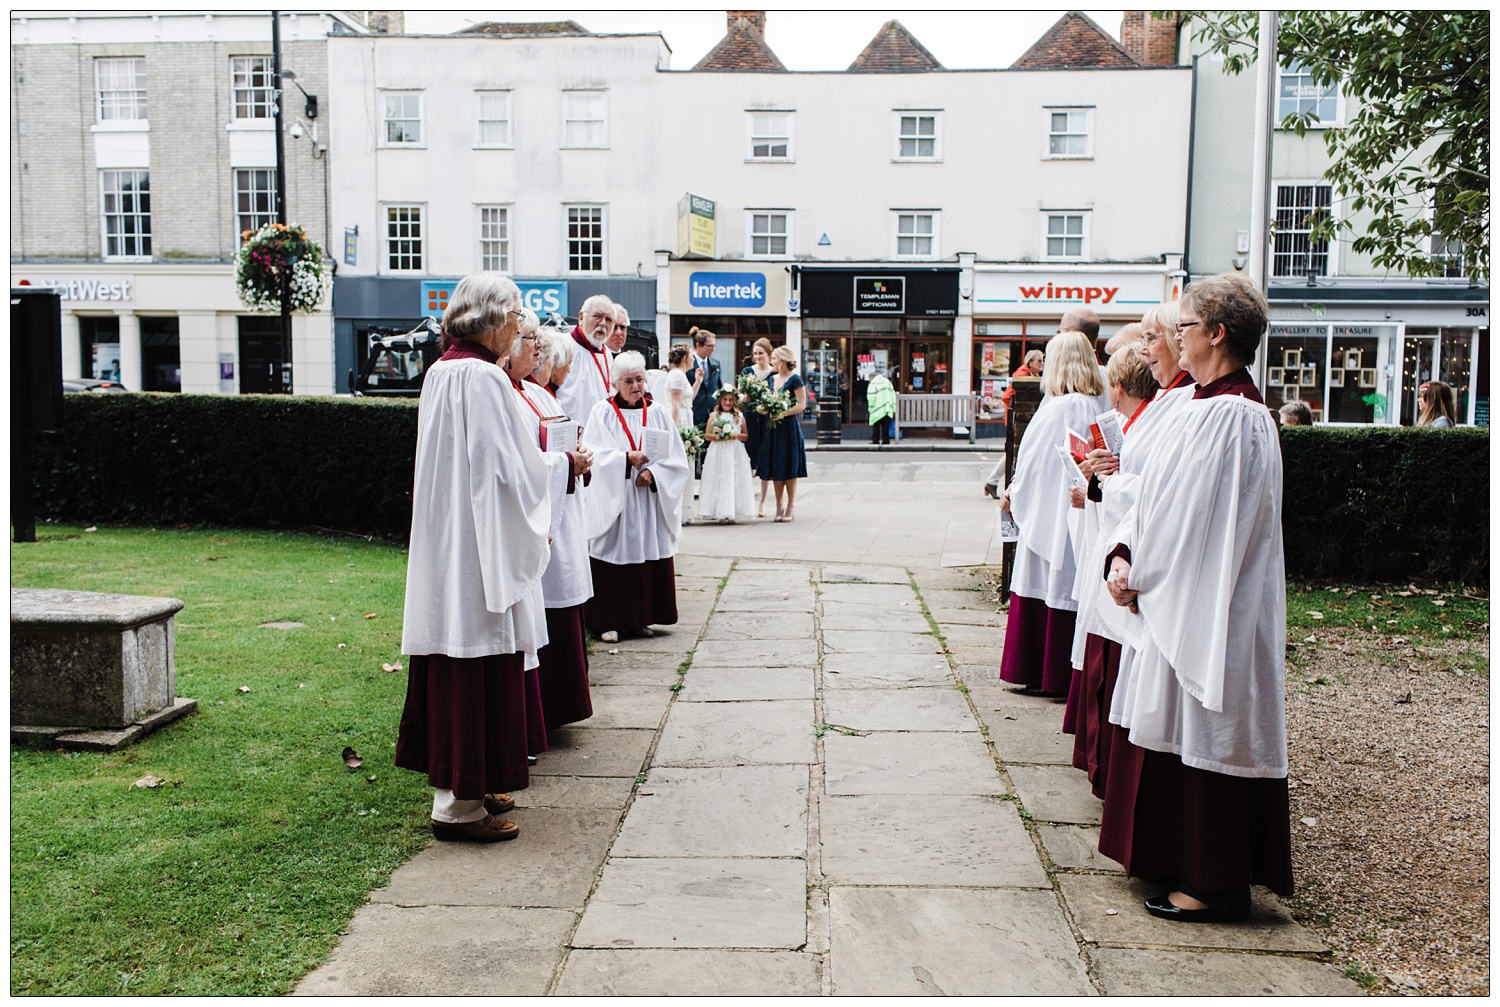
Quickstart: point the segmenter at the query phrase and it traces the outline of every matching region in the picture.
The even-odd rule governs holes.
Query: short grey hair
[[[616,355],[611,363],[610,372],[611,383],[615,384],[624,376],[634,373],[645,374],[646,369],[645,360],[641,353],[631,350],[627,350]]]
[[[619,316],[623,315],[626,323],[628,326],[630,320],[630,316],[628,311],[624,305],[617,302],[614,305],[614,311],[618,321]]]
[[[614,302],[605,294],[595,294],[584,300],[579,309],[579,320],[581,325],[583,316],[593,310],[598,310],[608,314],[612,314]]]
[[[571,361],[573,342],[565,333],[553,327],[547,326],[538,329],[538,339],[543,359],[547,360],[555,367]]]
[[[443,316],[443,329],[450,338],[473,339],[484,332],[505,327],[509,312],[521,308],[521,292],[512,280],[500,273],[484,272],[469,275],[461,279],[449,296],[447,308]]]
[[[540,320],[537,314],[531,309],[523,305],[519,310],[521,316],[520,321],[520,332],[524,334],[528,332],[536,332],[539,330]]]

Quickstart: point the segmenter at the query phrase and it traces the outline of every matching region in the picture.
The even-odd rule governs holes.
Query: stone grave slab
[[[678,694],[678,702],[710,702],[793,699],[812,700],[814,693],[814,670],[810,668],[744,668],[700,667],[695,665],[683,679],[686,687]]]
[[[650,771],[647,782],[639,786],[624,825],[610,852],[613,857],[803,857],[807,849],[808,769],[801,765],[750,765],[739,767],[693,769],[681,768],[657,768]]]
[[[823,669],[823,684],[826,689],[850,689],[936,687],[951,688],[954,684],[947,661],[941,655],[901,654],[882,655],[864,654],[830,654],[825,657]]]
[[[906,569],[900,567],[864,565],[825,565],[820,569],[819,578],[823,583],[899,584],[908,586],[910,577]]]
[[[1007,791],[979,735],[968,733],[881,733],[858,737],[830,731],[824,736],[825,772],[825,792],[830,795],[874,795],[999,794]]]
[[[1057,867],[1069,869],[1109,870],[1124,872],[1123,866],[1098,852],[1099,828],[1073,825],[1044,825],[1038,826],[1038,831],[1048,855]]]
[[[828,957],[834,994],[877,996],[1093,995],[1083,961],[1054,895],[1051,891],[837,888],[830,890],[831,948]]]
[[[841,631],[825,629],[822,635],[825,654],[864,654],[881,656],[899,654],[942,655],[942,649],[936,638],[926,633],[915,633],[868,631]]]
[[[992,646],[981,646],[949,645],[949,652],[956,664],[982,666],[996,669],[997,676],[1002,654],[998,634]]]
[[[903,602],[920,612],[920,608],[916,594],[909,586],[900,584],[889,585],[881,584],[823,583],[819,585],[819,600],[827,603],[854,604],[879,608],[898,607]]]
[[[977,731],[978,727],[962,694],[952,689],[886,689],[880,690],[841,689],[826,691],[823,707],[825,722],[862,731]]]
[[[818,658],[816,641],[810,635],[801,637],[775,637],[741,641],[719,640],[706,640],[699,644],[694,654],[694,665],[741,667],[758,664],[768,666],[815,666]]]
[[[1085,775],[1070,766],[1018,766],[1006,766],[1012,782],[1026,810],[1037,820],[1047,822],[1098,825],[1103,803],[1093,795]]]
[[[655,754],[653,766],[693,767],[734,766],[738,764],[809,764],[815,761],[814,707],[810,700],[778,700],[723,703],[678,703],[673,706]]]
[[[530,776],[634,777],[641,771],[655,732],[646,730],[602,729],[582,729],[572,725],[549,732],[549,750],[540,756],[538,765],[531,768]]]
[[[811,955],[794,952],[732,951],[712,949],[671,949],[611,950],[578,949],[570,952],[556,996],[669,996],[720,997],[819,996],[820,990],[817,960]]]
[[[518,909],[489,906],[441,906],[409,908],[373,903],[359,908],[331,960],[305,977],[294,992],[300,996],[539,996],[545,993],[563,953],[563,943],[577,918],[576,913],[551,909]]]
[[[522,833],[514,840],[493,844],[433,841],[392,876],[390,887],[371,892],[371,901],[406,906],[431,905],[519,906],[553,908],[582,908],[622,815],[620,809],[542,808],[518,809],[504,815],[520,827]]]
[[[860,604],[824,601],[821,605],[820,625],[823,630],[856,631],[885,631],[923,633],[929,630],[929,624],[917,605],[876,608]]]
[[[811,639],[814,631],[814,621],[811,612],[780,613],[775,620],[764,620],[750,617],[745,613],[721,613],[711,618],[703,635],[704,641],[758,641],[770,638],[794,639],[803,638]]]
[[[1217,923],[1210,925],[1186,925],[1152,917],[1142,907],[1145,898],[1162,893],[1162,886],[1142,880],[1113,875],[1067,875],[1057,878],[1061,892],[1085,941],[1106,945],[1146,945],[1291,952],[1322,952],[1328,949],[1312,933],[1295,922],[1274,895],[1261,888],[1252,888],[1252,911],[1244,923]]]
[[[938,606],[928,601],[928,611],[941,626],[964,625],[996,628],[1002,630],[1005,624],[1003,615],[990,609],[976,608],[962,609],[945,606]]]
[[[575,948],[738,948],[797,949],[806,942],[806,869],[802,859],[610,859],[571,942]]]
[[[990,626],[982,626],[954,623],[945,625],[938,619],[940,632],[949,648],[955,650],[973,648],[999,648],[1003,640],[1003,631]],[[960,662],[963,663],[978,663],[989,664],[988,660],[981,662]]]
[[[1061,711],[1056,708],[1008,708],[997,711],[980,707],[980,717],[990,729],[991,738],[1001,759],[1008,764],[1037,764],[1071,766],[1075,736],[1061,733]]]
[[[1085,951],[1106,996],[1178,996],[1189,990],[1193,996],[1212,997],[1279,996],[1364,996],[1363,989],[1332,965],[1287,957],[1211,952],[1162,951],[1109,948],[1093,948]]]
[[[832,885],[999,887],[1050,888],[1050,882],[1013,804],[987,796],[928,795],[915,805],[909,796],[870,795],[823,798],[819,808],[823,874]]]
[[[930,610],[935,609],[978,610],[994,614],[996,610],[995,596],[986,591],[938,589],[928,590],[924,589],[922,593],[923,598]]]

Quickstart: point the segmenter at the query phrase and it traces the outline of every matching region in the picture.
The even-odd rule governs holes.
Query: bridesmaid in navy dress
[[[751,461],[752,471],[759,471],[759,458],[760,446],[765,434],[767,419],[765,414],[752,409],[744,409],[748,435],[746,449]],[[769,340],[764,337],[756,340],[752,349],[752,365],[744,368],[741,373],[769,383],[773,368],[771,362],[772,347]],[[766,498],[771,485],[769,479],[761,478],[757,517],[763,518]]]
[[[767,428],[761,442],[758,472],[762,478],[773,480],[777,509],[775,522],[793,521],[797,479],[807,477],[805,449],[799,421],[795,418],[805,411],[807,403],[806,389],[797,369],[796,357],[787,346],[779,346],[772,351],[771,357],[776,369],[769,379],[773,391],[790,393],[796,398],[793,406],[774,417],[781,421]],[[783,507],[783,495],[787,501]]]

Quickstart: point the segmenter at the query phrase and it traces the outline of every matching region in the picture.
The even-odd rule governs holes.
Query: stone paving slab
[[[953,569],[940,569],[936,570],[913,570],[913,578],[923,592],[942,589],[969,590],[982,586],[982,579],[975,573]]]
[[[679,694],[678,702],[710,702],[791,699],[812,699],[814,695],[814,671],[810,668],[747,668],[699,667],[695,666],[684,679],[685,687]]]
[[[851,885],[998,887],[1051,888],[1013,803],[982,796],[926,796],[918,803],[905,796],[873,795],[824,798],[819,806],[822,872],[830,884]]]
[[[1143,945],[1288,952],[1322,952],[1328,949],[1312,933],[1296,923],[1277,899],[1264,889],[1252,888],[1253,903],[1250,917],[1244,923],[1201,925],[1175,923],[1150,916],[1142,906],[1145,898],[1162,893],[1162,885],[1113,875],[1064,875],[1057,878],[1063,898],[1084,940],[1102,945]]]
[[[680,577],[694,576],[719,578],[728,574],[733,561],[732,557],[695,554],[694,555],[680,554],[674,558],[674,572]]]
[[[922,593],[923,599],[930,609],[940,608],[944,609],[973,610],[984,611],[993,614],[995,611],[994,596],[988,592],[972,590],[924,589]]]
[[[856,654],[864,654],[881,657],[899,654],[919,654],[942,655],[942,649],[936,638],[927,633],[887,632],[875,631],[841,631],[825,629],[822,634],[825,655]]]
[[[997,711],[980,707],[980,717],[990,729],[991,738],[1002,761],[1008,764],[1037,764],[1071,766],[1075,736],[1061,732],[1063,710],[1058,708],[1009,708]]]
[[[679,947],[797,949],[806,942],[806,864],[797,859],[673,859],[613,859],[608,863],[571,943],[578,948]]]
[[[539,764],[531,769],[531,776],[635,777],[641,770],[655,733],[647,730],[579,729],[575,725],[549,732],[549,751],[539,756]]]
[[[569,726],[588,730],[603,729],[636,728],[655,730],[660,724],[672,694],[666,685],[648,686],[602,684],[591,686],[590,693],[594,714],[589,718]],[[677,679],[674,670],[672,680]]]
[[[929,613],[941,626],[962,625],[993,627],[1003,630],[1005,623],[1004,615],[987,608],[960,609],[947,606],[935,605],[931,600],[927,601]]]
[[[694,666],[708,666],[741,667],[758,664],[768,666],[815,666],[818,658],[816,641],[810,635],[799,638],[777,637],[735,641],[725,640],[704,640],[694,653]]]
[[[831,690],[824,696],[824,722],[863,731],[977,731],[978,727],[963,696],[953,689],[898,689],[868,690]]]
[[[673,706],[654,757],[654,766],[694,767],[733,766],[740,764],[809,764],[815,761],[814,707],[812,701],[796,700],[729,702],[725,703],[678,703]]]
[[[856,603],[833,602],[825,601],[821,603],[820,625],[823,630],[858,631],[868,630],[925,633],[931,628],[916,604],[906,607],[874,607]]]
[[[960,794],[999,794],[1007,791],[985,746],[976,734],[944,733],[881,733],[858,737],[830,731],[824,736],[825,790],[828,795],[894,794],[915,795]]]
[[[947,662],[941,655],[896,654],[890,655],[856,654],[831,654],[825,659],[823,679],[824,689],[854,689],[928,687],[951,688],[954,684]]]
[[[679,598],[686,594],[695,594],[702,593],[715,594],[719,591],[721,578],[696,576],[692,577],[679,575],[675,581],[675,589]]]
[[[807,850],[808,770],[802,765],[749,765],[741,767],[694,769],[657,767],[641,787],[610,854],[617,857],[804,857]]]
[[[795,563],[751,560],[742,560],[735,566],[735,574],[768,572],[789,573],[800,573],[805,576],[811,574],[815,568],[810,565],[800,565]]]
[[[809,954],[790,952],[732,951],[704,949],[664,950],[605,950],[583,949],[571,951],[555,994],[559,996],[720,996],[819,996],[820,988],[817,959]]]
[[[961,624],[944,624],[938,619],[940,632],[949,648],[954,650],[976,648],[999,648],[1003,638],[1003,630],[990,626],[981,626]],[[963,663],[989,663],[985,662],[960,662]]]
[[[1068,766],[1006,766],[1011,780],[1026,810],[1037,820],[1047,822],[1098,825],[1103,803],[1093,795],[1085,774]]]
[[[821,568],[819,579],[824,583],[863,583],[908,585],[910,580],[907,570],[901,567],[860,565],[854,566],[825,565]]]
[[[833,990],[838,995],[899,996],[1025,995],[1093,995],[1082,958],[1052,891],[970,891],[947,889],[884,889],[835,887],[830,892],[831,946],[829,961]]]
[[[719,596],[715,611],[745,611],[765,613],[789,611],[811,612],[815,601],[811,586],[807,584],[789,583],[783,586],[738,587],[731,577],[731,582]]]
[[[360,907],[330,961],[303,978],[294,995],[397,996],[455,996],[474,995],[539,996],[545,993],[564,951],[564,942],[577,917],[573,912],[548,909],[517,909],[488,906],[440,906],[413,908],[374,904]]]
[[[595,643],[595,648],[616,649],[623,653],[685,654],[693,649],[699,632],[708,615],[709,601],[702,602],[702,616],[694,620],[683,617],[684,606],[679,605],[679,622],[669,627],[653,626],[653,637],[639,637],[622,634],[619,641],[612,644],[599,641]]]
[[[513,795],[518,808],[597,808],[624,809],[633,787],[633,777],[587,777],[538,775],[534,770],[530,773],[530,785],[524,790],[516,791]]]
[[[371,892],[371,902],[410,906],[459,905],[512,906],[536,908],[582,908],[623,813],[618,809],[518,809],[505,815],[522,829],[518,838],[502,843],[432,842],[392,876],[389,887]]]
[[[997,677],[1002,654],[998,634],[993,646],[972,646],[949,644],[949,652],[956,664],[982,666],[995,669]]]
[[[917,596],[908,585],[899,585],[838,583],[821,583],[819,587],[819,599],[824,602],[846,603],[882,607],[900,607],[902,601],[919,611]]]
[[[1290,996],[1364,996],[1363,989],[1332,965],[1287,957],[1211,952],[1157,951],[1092,947],[1085,952],[1106,996],[1179,996],[1188,993],[1203,997]]]
[[[667,687],[678,679],[676,671],[682,660],[674,655],[658,654],[610,655],[603,651],[596,651],[589,659],[589,686],[648,686]]]
[[[1065,699],[1027,694],[1020,688],[998,680],[998,664],[984,666],[964,664],[959,664],[959,673],[976,698],[976,706],[983,713],[994,711],[1010,712],[1014,709],[1051,711],[1060,728],[1066,707]]]
[[[789,612],[778,614],[774,620],[757,618],[744,613],[725,613],[713,616],[709,621],[703,636],[704,641],[758,641],[770,638],[813,639],[814,621],[811,612]]]
[[[1124,871],[1124,866],[1098,852],[1099,828],[1073,825],[1044,825],[1038,825],[1038,832],[1048,855],[1054,864],[1061,868]]]

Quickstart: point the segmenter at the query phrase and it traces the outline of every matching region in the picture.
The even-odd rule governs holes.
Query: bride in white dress
[[[718,520],[723,523],[734,523],[755,517],[755,507],[750,462],[744,443],[748,437],[746,422],[739,408],[737,391],[730,386],[719,390],[715,408],[707,419],[705,433],[708,445],[700,483],[697,518],[704,520]]]

